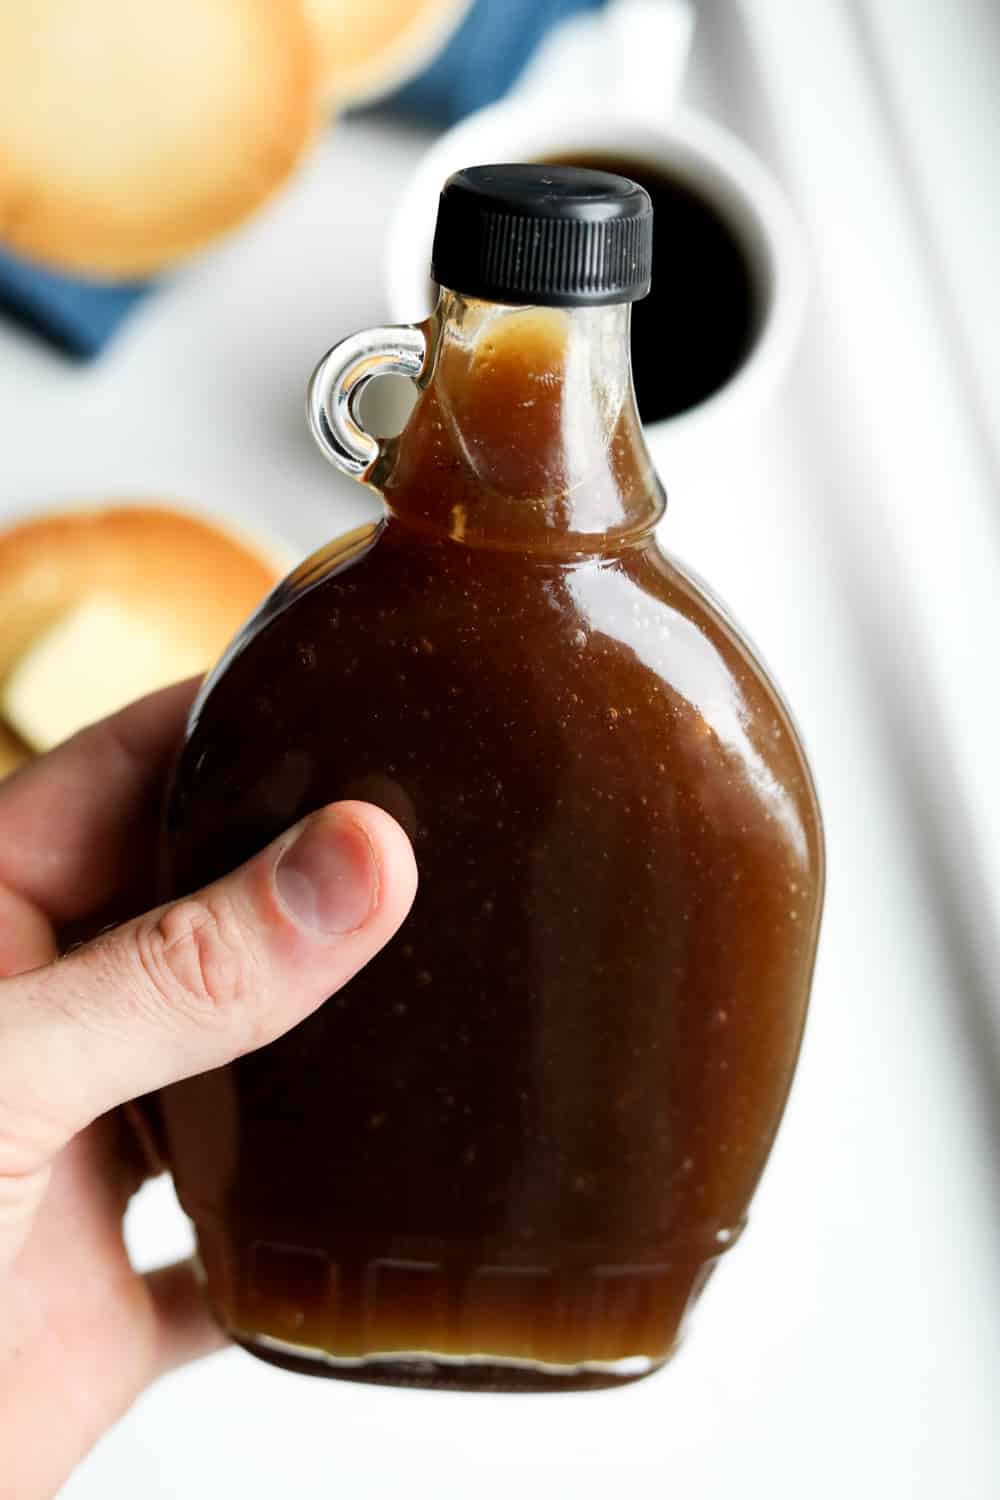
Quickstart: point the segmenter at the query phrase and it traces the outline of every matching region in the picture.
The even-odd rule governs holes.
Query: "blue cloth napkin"
[[[447,126],[502,97],[524,69],[544,35],[557,24],[578,13],[598,10],[606,0],[476,0],[458,29],[425,71],[379,104],[377,108],[426,123]]]
[[[555,25],[574,14],[599,8],[605,0],[476,0],[445,48],[422,74],[376,106],[379,111],[444,127],[502,96],[515,81],[544,35]],[[144,281],[105,283],[56,274],[0,249],[0,313],[9,315],[66,353],[86,359],[100,353],[127,314],[155,283]]]
[[[146,293],[149,282],[101,283],[63,275],[47,270],[0,249],[0,310],[65,352],[85,359],[99,353],[129,310]]]

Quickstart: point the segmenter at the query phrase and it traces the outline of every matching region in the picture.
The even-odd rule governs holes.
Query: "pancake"
[[[250,540],[220,524],[166,506],[137,504],[62,512],[30,519],[0,534],[0,707],[5,721],[0,739],[0,774],[25,757],[26,747],[43,750],[93,719],[170,680],[208,670],[243,623],[292,562],[272,546]]]
[[[57,269],[100,278],[142,277],[188,255],[246,218],[289,176],[310,141],[319,118],[319,56],[316,40],[299,0],[175,0],[162,5],[126,0],[25,0],[0,6],[0,239],[8,248]]]
[[[470,7],[470,0],[373,0],[306,0],[306,8],[314,27],[320,54],[323,85],[327,97],[339,104],[357,104],[370,101],[391,91],[418,73],[443,46]]]

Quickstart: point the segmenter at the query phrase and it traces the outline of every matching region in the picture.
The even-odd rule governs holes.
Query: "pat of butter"
[[[45,752],[86,725],[113,713],[138,697],[204,670],[208,664],[186,643],[177,643],[144,620],[123,608],[111,596],[89,595],[40,635],[16,662],[0,694],[0,710],[10,726],[36,751]]]

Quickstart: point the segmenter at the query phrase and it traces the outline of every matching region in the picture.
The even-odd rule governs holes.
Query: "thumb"
[[[276,1038],[305,1017],[357,972],[392,936],[409,910],[416,887],[416,867],[406,835],[386,813],[363,803],[347,802],[328,807],[294,827],[239,869],[193,895],[128,922],[51,964],[0,983],[0,1174],[34,1172],[86,1124],[111,1107],[179,1079],[217,1067]]]

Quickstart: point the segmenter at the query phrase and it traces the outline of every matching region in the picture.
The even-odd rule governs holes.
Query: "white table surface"
[[[618,1393],[541,1398],[389,1392],[283,1375],[233,1350],[172,1376],[146,1395],[68,1483],[64,1500],[175,1500],[178,1496],[431,1497],[666,1495],[691,1500],[767,1495],[768,1500],[842,1500],[845,1495],[988,1500],[1000,1482],[995,1397],[1000,1360],[997,1294],[997,1157],[986,1054],[988,1023],[954,916],[957,894],[934,841],[935,817],[907,769],[913,723],[892,710],[892,665],[905,659],[906,620],[874,641],[873,624],[898,576],[859,532],[866,505],[888,531],[880,460],[854,448],[839,403],[859,369],[831,376],[830,308],[847,292],[819,259],[810,327],[786,395],[752,434],[673,481],[664,542],[712,581],[756,639],[793,704],[812,755],[829,833],[829,892],[810,1025],[786,1121],[743,1240],[700,1304],[688,1345],[664,1373]],[[384,317],[377,245],[422,138],[393,125],[354,121],[334,130],[287,193],[250,227],[149,300],[98,364],[76,368],[0,326],[0,516],[77,500],[150,495],[203,505],[272,531],[303,552],[356,520],[371,503],[323,464],[304,430],[301,391],[315,359],[336,336]],[[687,94],[767,145],[789,127],[756,107],[749,70],[726,87],[733,54],[717,7],[709,7]],[[165,1181],[147,1187],[130,1213],[129,1238],[142,1265],[183,1252],[189,1236]],[[781,103],[782,78],[769,74],[772,97]]]

